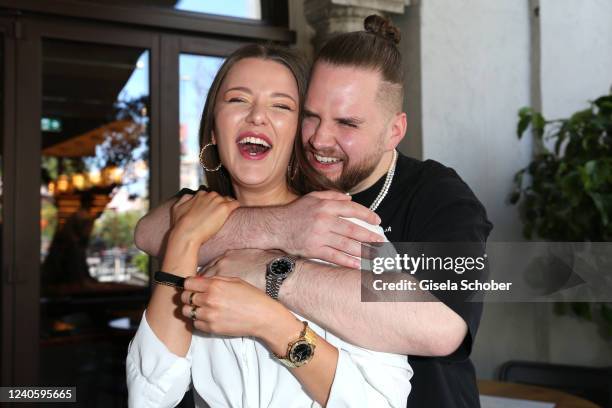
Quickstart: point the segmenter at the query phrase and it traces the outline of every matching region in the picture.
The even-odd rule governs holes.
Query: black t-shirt
[[[381,217],[381,225],[390,242],[480,242],[484,253],[486,240],[492,228],[484,208],[467,185],[461,179],[454,170],[432,160],[421,161],[399,154],[394,178],[387,194],[375,212]],[[461,346],[451,355],[443,357],[427,357],[409,356],[409,361],[414,371],[412,387],[407,406],[411,408],[473,408],[480,407],[474,367],[469,357],[482,313],[482,303],[457,301],[439,296],[442,301],[463,318],[468,327],[468,333]],[[353,201],[369,207],[381,191],[386,175],[366,190],[353,195]]]

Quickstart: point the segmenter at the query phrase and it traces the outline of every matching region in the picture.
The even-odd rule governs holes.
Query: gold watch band
[[[311,360],[314,355],[314,351],[316,347],[316,334],[308,325],[308,321],[302,321],[304,327],[297,339],[289,343],[287,347],[287,351],[284,356],[279,355],[275,353],[272,353],[278,360],[286,366],[292,368],[296,368],[302,366],[306,364]],[[312,353],[309,358],[305,361],[298,364],[295,363],[291,360],[290,355],[293,347],[299,343],[306,343],[311,346]]]

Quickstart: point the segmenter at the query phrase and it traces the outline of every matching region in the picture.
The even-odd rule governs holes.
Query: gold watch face
[[[310,343],[306,340],[300,340],[293,344],[288,354],[288,359],[297,367],[301,366],[309,362],[312,358],[314,354],[315,345]]]

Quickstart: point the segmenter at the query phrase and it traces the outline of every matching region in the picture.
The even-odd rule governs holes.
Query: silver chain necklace
[[[369,208],[371,211],[375,211],[378,207],[387,194],[391,184],[395,171],[397,159],[398,155],[396,150],[394,148],[393,153],[393,157],[387,173],[385,181],[381,190],[376,198]]]

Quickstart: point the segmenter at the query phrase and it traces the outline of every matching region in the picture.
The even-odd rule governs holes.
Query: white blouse
[[[176,407],[192,384],[196,407],[259,408],[294,408],[321,407],[309,397],[289,369],[276,360],[262,342],[253,337],[230,337],[211,335],[194,329],[190,346],[185,358],[173,354],[153,332],[144,314],[135,336],[130,343],[126,362],[127,380],[130,407]],[[405,355],[376,352],[347,343],[309,320],[309,325],[316,333],[338,349],[338,360],[327,407],[368,408],[389,407],[404,408],[411,388],[410,382],[413,372]],[[349,219],[359,224],[383,234],[381,229],[354,219]],[[301,321],[305,319],[296,314]]]

